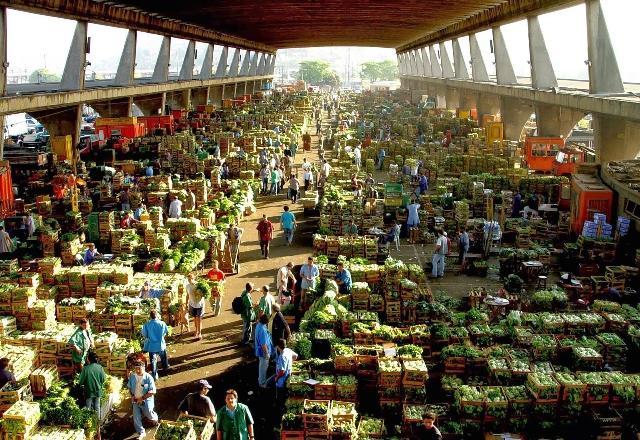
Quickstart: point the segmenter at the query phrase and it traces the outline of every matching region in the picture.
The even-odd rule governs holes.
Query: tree
[[[390,60],[380,61],[382,62],[372,61],[366,62],[361,65],[361,76],[363,79],[367,79],[372,82],[379,80],[393,80],[397,78],[398,73],[396,63]]]
[[[297,79],[303,80],[311,85],[318,85],[339,86],[341,81],[337,73],[333,70],[328,62],[316,60],[310,60],[308,61],[303,61],[299,63],[300,68],[297,74]]]
[[[29,83],[55,82],[59,82],[61,80],[61,76],[55,73],[51,72],[45,68],[41,68],[32,72],[29,77]]]

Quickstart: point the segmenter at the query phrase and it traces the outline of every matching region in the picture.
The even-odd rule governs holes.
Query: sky
[[[62,73],[75,27],[74,21],[26,13],[8,9],[8,56],[10,81],[19,76],[28,76],[34,69],[45,68],[57,74]],[[587,60],[585,5],[580,5],[540,16],[540,22],[558,79],[587,79]],[[628,30],[637,27],[637,19],[640,15],[640,0],[601,0],[623,81],[640,83],[640,59],[637,55],[637,43]],[[331,62],[337,73],[344,77],[356,76],[362,61],[396,59],[394,49],[330,47],[280,50],[276,65],[276,79],[279,72],[295,69],[298,62],[307,59],[323,59]],[[91,39],[91,50],[87,57],[89,63],[88,72],[103,75],[113,74],[116,70],[127,32],[123,29],[89,24],[89,35]],[[516,74],[520,76],[530,76],[528,60],[528,45],[526,21],[522,20],[502,27]],[[138,33],[136,76],[148,76],[153,69],[162,38],[157,35]],[[170,71],[175,73],[179,72],[187,42],[173,40]],[[477,35],[490,74],[495,71],[489,41],[492,32],[486,31]],[[200,55],[195,67],[196,72],[200,69],[206,45],[198,42],[197,50]],[[460,40],[463,51],[468,51],[468,38],[464,37]],[[216,62],[221,48],[217,46],[213,57]],[[468,62],[468,52],[464,55]]]

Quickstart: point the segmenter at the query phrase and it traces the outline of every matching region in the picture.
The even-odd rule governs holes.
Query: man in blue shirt
[[[156,392],[155,382],[151,376],[145,370],[145,366],[144,361],[137,361],[134,371],[130,374],[128,382],[128,389],[132,397],[133,419],[134,427],[140,439],[145,437],[145,430],[142,421],[143,417],[150,419],[156,426],[158,423],[158,416],[154,409],[154,396]]]
[[[339,287],[339,292],[342,294],[349,294],[351,291],[352,280],[351,276],[350,271],[344,268],[344,264],[340,261],[337,265],[338,271],[335,276],[335,279]]]
[[[154,173],[153,167],[151,163],[150,163],[146,166],[145,171],[145,176],[150,177],[151,177],[155,174]]]
[[[284,211],[281,215],[280,222],[284,233],[285,239],[287,246],[291,244],[293,237],[293,232],[296,227],[296,221],[295,216],[291,211],[290,213],[289,207],[285,205],[283,209]]]
[[[278,415],[281,417],[283,413],[288,396],[288,387],[287,389],[288,379],[292,370],[292,364],[298,357],[297,353],[286,347],[286,339],[279,339],[276,343],[276,374],[272,377],[275,381],[276,391],[276,407],[279,412]]]
[[[383,170],[384,162],[384,160],[386,156],[386,153],[383,147],[379,151],[378,156],[378,160],[379,170]]]
[[[268,330],[269,315],[264,314],[260,316],[258,324],[256,325],[255,336],[255,356],[259,359],[258,378],[258,383],[261,388],[266,388],[267,384],[267,372],[271,355],[272,347],[272,343],[271,336]]]
[[[99,253],[96,248],[95,244],[91,243],[85,251],[83,261],[84,261],[84,265],[89,265],[94,261],[96,257]]]
[[[428,189],[428,179],[425,174],[424,172],[423,172],[420,177],[419,182],[419,188],[420,194],[424,194]]]
[[[165,371],[169,366],[167,357],[165,337],[168,335],[168,327],[162,320],[158,318],[156,310],[151,310],[150,315],[150,320],[142,326],[142,335],[144,339],[143,351],[149,353],[149,357],[152,368],[152,374],[155,380],[158,380],[157,363],[157,356],[159,356]]]

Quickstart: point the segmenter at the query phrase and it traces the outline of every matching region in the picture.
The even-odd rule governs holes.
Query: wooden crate
[[[305,440],[305,432],[303,431],[281,431],[280,440]]]
[[[178,418],[178,422],[182,422],[188,420],[197,421],[204,424],[203,429],[201,430],[197,430],[194,423],[194,429],[196,436],[197,440],[210,440],[214,432],[215,426],[210,420],[209,418],[202,417],[190,415],[182,415]]]
[[[54,381],[58,379],[58,373],[56,365],[41,365],[40,367],[32,372],[29,377],[32,394],[37,397],[44,397]]]
[[[303,414],[302,414],[305,431],[313,431],[326,432],[328,435],[329,426],[328,422],[331,409],[331,400],[317,400],[305,399],[303,405]],[[327,414],[307,414],[306,410],[316,403],[320,403],[327,406]]]

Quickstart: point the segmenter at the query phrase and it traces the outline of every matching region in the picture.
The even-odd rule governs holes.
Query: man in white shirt
[[[356,165],[358,169],[358,171],[361,166],[361,152],[360,147],[359,145],[355,147],[354,152],[354,157],[355,165]]]
[[[311,170],[311,164],[308,162],[307,162],[306,158],[303,158],[303,160],[302,167],[303,171]]]
[[[172,196],[172,200],[170,204],[168,213],[168,217],[171,218],[179,219],[181,216],[182,203],[176,196]]]
[[[305,196],[307,191],[311,188],[312,188],[313,182],[313,174],[310,168],[309,168],[305,170],[303,174],[304,184]]]
[[[326,178],[328,178],[332,167],[329,164],[325,158],[323,161],[322,171],[322,175]]]
[[[292,272],[293,264],[294,263],[290,262],[285,266],[284,266],[278,270],[276,282],[277,286],[278,294],[282,297],[282,292],[286,291],[288,287],[289,280],[291,280],[295,286],[296,281],[295,277]]]
[[[443,229],[439,229],[437,233],[438,233],[438,237],[436,243],[436,245],[432,259],[432,278],[441,278],[444,276],[445,262],[445,256],[448,252],[448,240],[444,233]]]

